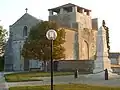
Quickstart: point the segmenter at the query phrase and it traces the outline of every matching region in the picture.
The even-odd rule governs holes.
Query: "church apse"
[[[49,9],[48,8],[49,14],[49,21],[53,21],[57,22],[60,26],[61,27],[65,28],[72,29],[76,30],[78,33],[77,33],[73,31],[70,33],[72,33],[71,37],[69,37],[66,41],[68,41],[63,45],[67,46],[66,49],[67,47],[66,51],[67,55],[69,56],[66,56],[74,59],[76,60],[80,59],[78,60],[85,59],[93,59],[95,52],[94,54],[95,46],[95,37],[94,32],[96,31],[91,29],[93,28],[92,25],[92,20],[90,14],[91,10],[85,8],[69,3],[55,8]],[[68,54],[69,53],[71,52],[67,52],[70,50],[72,50],[70,56]],[[73,46],[69,47],[70,44],[67,45],[68,42]],[[74,56],[70,57],[72,53],[74,54],[72,55]],[[72,38],[70,41],[68,40],[71,38]],[[55,12],[56,14],[53,13]],[[72,39],[74,40],[73,42]],[[68,49],[71,48],[73,49]],[[74,36],[75,34],[75,38]]]
[[[90,61],[92,59],[93,60],[95,55],[96,49],[96,35],[95,30],[88,29],[86,28],[85,30],[85,28],[82,30],[78,32],[82,34],[81,35],[79,38],[81,38],[81,41],[79,41],[80,45],[80,50],[79,48],[80,52],[79,56],[80,54],[79,58],[80,56],[80,61],[81,59],[84,60],[88,59],[87,60],[89,59]]]

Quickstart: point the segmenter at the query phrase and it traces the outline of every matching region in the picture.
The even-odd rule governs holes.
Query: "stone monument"
[[[106,31],[103,25],[98,29],[97,35],[97,39],[96,43],[97,45],[96,44],[97,53],[97,57],[95,61],[94,62],[94,67],[93,74],[88,75],[88,77],[95,78],[104,79],[105,77],[105,71],[103,70],[107,69],[108,71],[108,76],[109,80],[111,78],[116,78],[120,76],[114,73],[112,73],[111,64],[111,62],[109,58],[108,57],[108,53],[107,42],[106,35]]]
[[[103,26],[101,26],[98,31],[97,34],[97,42],[96,40],[97,44],[96,42],[97,46],[96,45],[97,49],[97,57],[95,61],[95,65],[93,73],[96,73],[100,71],[104,71],[105,69],[109,69],[107,70],[112,72],[111,65],[111,63],[108,57],[108,51],[106,39],[106,32]]]

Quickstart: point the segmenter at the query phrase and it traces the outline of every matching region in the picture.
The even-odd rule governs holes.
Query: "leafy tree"
[[[46,64],[46,61],[50,60],[51,51],[50,53],[51,47],[50,48],[51,44],[50,39],[49,41],[46,37],[46,33],[49,29],[53,29],[56,30],[57,34],[57,36],[56,40],[53,41],[53,59],[57,60],[60,59],[65,58],[65,53],[64,55],[65,48],[61,45],[64,44],[65,40],[65,30],[63,28],[59,28],[59,25],[58,27],[57,23],[49,21],[44,21],[37,24],[37,25],[31,28],[28,38],[26,40],[24,45],[23,46],[22,54],[25,59],[32,59],[43,60],[44,62],[44,70],[46,66],[45,62]]]
[[[0,26],[0,55],[3,55],[5,51],[6,38],[6,37],[8,34],[5,28],[4,30],[2,26]]]
[[[0,26],[0,71],[3,71],[4,69],[4,54],[5,50],[6,38],[8,34],[5,28],[4,30],[2,26]]]

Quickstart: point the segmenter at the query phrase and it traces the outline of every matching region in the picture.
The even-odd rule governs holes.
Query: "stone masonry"
[[[95,60],[96,52],[96,35],[98,31],[99,25],[98,18],[96,18],[92,19],[90,14],[91,12],[91,10],[85,8],[69,3],[55,8],[53,8],[48,10],[49,12],[49,21],[53,21],[57,22],[60,26],[60,28],[64,28],[66,32],[66,36],[65,38],[66,42],[62,45],[65,47],[65,60],[83,60],[86,62],[85,60]],[[12,25],[11,24],[9,28],[10,36],[9,34],[9,39],[6,45],[5,56],[5,71],[27,71],[31,68],[39,68],[40,62],[37,61],[39,60],[24,60],[24,59],[21,55],[21,51],[25,40],[29,34],[30,30],[30,28],[40,22],[42,21],[32,16],[26,12],[25,14]],[[66,65],[65,63],[66,68],[70,66],[71,64]],[[112,59],[116,59],[116,60],[118,59],[114,58]],[[62,67],[61,65],[60,67]],[[55,13],[57,14],[54,14]]]
[[[49,9],[49,20],[51,21],[55,21],[62,27],[72,29],[74,30],[74,39],[75,43],[72,43],[72,44],[74,48],[73,54],[72,52],[70,56],[70,54],[66,54],[66,56],[72,57],[68,59],[71,59],[71,60],[76,59],[80,60],[87,59],[94,59],[94,57],[96,53],[96,36],[97,28],[95,28],[97,24],[95,23],[97,23],[97,19],[94,19],[93,21],[94,25],[94,29],[92,26],[93,26],[92,24],[92,20],[90,14],[91,10],[86,9],[70,3],[63,5],[55,8]],[[66,41],[74,40],[73,39],[71,36],[68,36]],[[73,49],[73,48],[66,47],[66,51],[67,50]],[[58,14],[54,14],[55,11]],[[69,32],[71,32],[70,29]],[[67,43],[69,42],[65,42]],[[65,58],[67,59],[69,58]]]
[[[10,31],[9,29],[10,35],[10,39],[9,37],[8,43],[6,47],[5,60],[5,71],[24,71],[25,67],[27,68],[30,67],[26,65],[28,64],[25,65],[23,64],[28,61],[25,60],[25,62],[24,61],[23,57],[21,56],[21,52],[24,42],[30,31],[30,28],[39,22],[41,21],[32,16],[27,13],[26,12],[23,16],[12,25],[10,25]],[[26,32],[27,35],[25,37],[23,34],[25,25],[27,27]]]

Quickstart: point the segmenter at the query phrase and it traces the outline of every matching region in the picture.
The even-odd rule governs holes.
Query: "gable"
[[[23,37],[24,35],[23,31],[25,26],[27,27],[27,36],[29,34],[30,30],[31,27],[42,21],[43,20],[40,20],[27,13],[26,13],[12,25],[10,27],[10,32],[11,32],[13,36],[12,37],[13,40],[20,40],[25,38]]]
[[[26,20],[28,24],[29,21],[29,23],[34,22],[39,22],[43,20],[40,20],[31,15],[27,13],[24,14],[24,15],[17,20],[14,24],[10,25],[10,27],[14,27],[14,26],[23,24],[24,25],[26,24]]]

